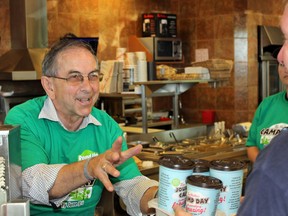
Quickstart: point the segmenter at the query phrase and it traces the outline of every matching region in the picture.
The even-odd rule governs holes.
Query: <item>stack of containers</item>
[[[131,91],[137,93],[141,93],[141,89],[139,85],[136,85],[133,83],[138,82],[146,82],[147,80],[147,64],[146,53],[144,52],[125,52],[123,56],[119,50],[119,55],[117,52],[117,58],[123,60],[124,64],[123,69],[123,91]],[[129,82],[129,87],[127,87],[127,86]],[[122,59],[124,56],[124,60]]]
[[[137,74],[135,80],[135,82],[146,82],[147,80],[148,75],[147,74],[147,64],[146,53],[144,52],[142,52],[138,51],[140,52],[135,52],[137,64],[137,68],[136,72]],[[137,93],[141,93],[141,87],[139,85],[135,85],[135,92]]]
[[[243,176],[245,163],[236,159],[224,160],[215,160],[209,161],[201,159],[195,159],[191,160],[187,158],[178,156],[165,156],[160,158],[159,163],[159,190],[157,199],[150,201],[150,207],[156,208],[156,216],[170,216],[174,215],[173,209],[172,207],[175,203],[185,208],[187,212],[194,216],[236,215],[237,212],[240,205],[240,201],[242,190]]]
[[[195,166],[193,170],[193,175],[201,175],[210,176],[210,174],[209,169],[210,171],[210,166],[209,161],[202,159],[193,159],[195,160],[191,160],[195,163]]]
[[[210,162],[210,176],[220,179],[223,183],[223,187],[221,190],[219,200],[217,207],[217,215],[236,215],[240,204],[240,200],[242,192],[243,179],[244,169],[245,163],[241,161],[235,160],[214,160]]]
[[[134,52],[125,52],[124,58],[123,77],[123,92],[134,92],[134,87],[135,77],[135,75],[137,80],[137,71],[136,73],[137,68],[136,61],[136,57]]]
[[[164,156],[159,159],[159,185],[158,200],[158,204],[159,208],[170,214],[174,213],[172,207],[175,203],[185,208],[186,196],[186,192],[187,188],[186,181],[187,177],[193,174],[194,162],[187,158],[179,156]]]
[[[190,213],[194,216],[232,215],[236,215],[240,204],[240,200],[241,196],[245,163],[236,159],[218,160],[213,160],[209,162],[201,159],[192,160],[195,164],[192,176],[187,177],[187,182],[186,211]]]
[[[198,175],[192,175],[188,177],[187,178],[187,190],[186,207],[186,211],[190,213],[195,216],[200,216],[198,215],[205,216],[214,216],[216,212],[217,207],[220,194],[220,191],[223,186],[222,181],[217,178],[215,178],[210,176]]]
[[[147,80],[147,66],[146,53],[144,52],[135,52],[136,56],[137,64],[137,82],[146,82]]]
[[[120,48],[122,47],[118,48],[117,47],[116,54],[116,61],[121,62],[125,63],[124,62],[124,57],[127,50],[126,48]]]
[[[119,93],[123,92],[123,71],[125,56],[125,54],[127,50],[126,48],[119,47],[121,48],[117,48],[116,53],[116,64],[118,64],[117,81],[117,92]],[[129,90],[129,85],[128,88]]]

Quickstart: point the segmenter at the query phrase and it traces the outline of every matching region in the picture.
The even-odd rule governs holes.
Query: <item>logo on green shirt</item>
[[[93,180],[78,188],[71,192],[68,197],[66,201],[62,203],[62,208],[70,208],[79,207],[85,204],[85,200],[90,199],[91,195],[92,195],[93,187],[95,180]],[[79,155],[78,156],[78,161],[84,160],[88,159],[92,157],[98,156],[98,153],[90,150],[85,150]]]
[[[271,140],[280,133],[283,128],[288,126],[288,124],[284,123],[281,123],[273,125],[268,128],[263,128],[260,132],[260,143],[265,147],[270,144]]]

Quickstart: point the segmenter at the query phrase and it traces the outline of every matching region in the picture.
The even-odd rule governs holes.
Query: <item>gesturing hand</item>
[[[122,152],[121,150],[122,146],[122,138],[120,135],[113,144],[111,149],[107,150],[106,152],[95,157],[89,162],[88,172],[94,177],[98,178],[104,185],[108,191],[113,191],[114,189],[112,184],[109,179],[108,174],[112,175],[113,177],[117,177],[121,174],[120,173],[115,167],[116,167],[123,163],[128,159],[140,153],[142,149],[142,145],[138,145],[134,147]]]

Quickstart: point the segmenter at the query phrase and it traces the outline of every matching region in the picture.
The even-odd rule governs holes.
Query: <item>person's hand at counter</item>
[[[253,146],[249,147],[247,147],[247,155],[250,161],[253,163],[255,162],[258,155],[260,151],[258,148],[259,147]]]
[[[175,211],[175,216],[191,216],[191,214],[185,211],[180,205],[174,204],[173,207],[174,213]]]

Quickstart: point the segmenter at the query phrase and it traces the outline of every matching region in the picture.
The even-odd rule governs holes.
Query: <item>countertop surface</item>
[[[136,127],[124,126],[120,125],[121,129],[125,132],[130,133],[139,133],[139,134],[143,133],[143,129],[140,127]],[[148,133],[161,132],[165,130],[158,129],[148,128]]]

